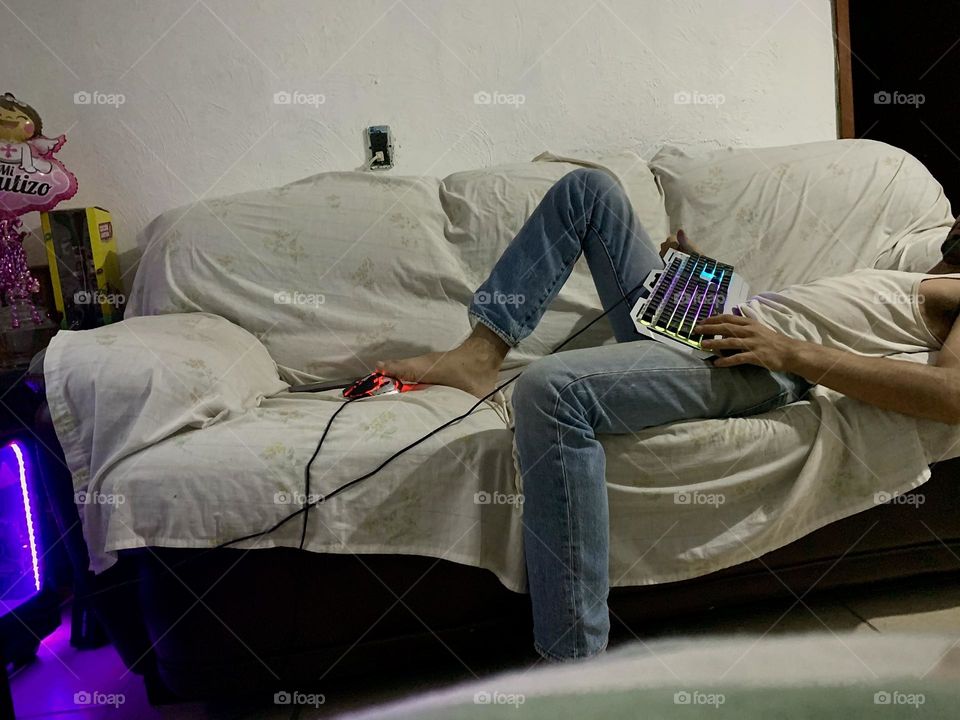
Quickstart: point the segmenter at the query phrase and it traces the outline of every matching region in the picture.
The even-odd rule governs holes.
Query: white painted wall
[[[70,206],[98,204],[113,210],[121,250],[133,250],[136,233],[156,214],[194,199],[277,185],[320,171],[354,169],[362,162],[362,127],[389,123],[399,145],[395,173],[444,175],[457,170],[529,158],[547,148],[557,151],[618,149],[639,146],[650,152],[665,141],[762,146],[836,138],[834,62],[830,0],[207,0],[5,0],[0,9],[5,35],[0,51],[5,87],[40,110],[47,134],[68,133],[68,143],[59,155],[78,177],[81,190]],[[75,92],[123,93],[126,102],[119,106],[74,104]],[[275,92],[294,91],[325,96],[322,105],[276,105]],[[686,91],[725,96],[721,106],[675,104],[674,94]],[[475,104],[474,94],[481,91],[524,95],[523,105]],[[29,242],[32,261],[40,257],[36,240]]]

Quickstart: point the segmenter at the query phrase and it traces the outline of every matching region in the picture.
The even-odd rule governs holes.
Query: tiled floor
[[[68,622],[44,642],[36,662],[16,673],[11,682],[18,718],[73,718],[77,720],[179,718],[215,718],[227,720],[290,718],[294,720],[332,716],[345,710],[383,702],[472,678],[471,674],[458,663],[445,672],[429,672],[405,680],[396,678],[375,687],[368,682],[338,683],[336,695],[327,695],[325,704],[316,707],[267,704],[253,705],[246,701],[213,705],[195,703],[150,707],[140,677],[128,673],[111,647],[90,651],[77,651],[68,644]],[[936,632],[960,639],[960,578],[917,580],[808,597],[803,604],[777,603],[712,612],[661,626],[654,635],[659,638],[674,636],[744,634],[755,636],[811,631],[882,633],[911,632]],[[479,674],[507,668],[501,666],[484,670],[472,669]]]

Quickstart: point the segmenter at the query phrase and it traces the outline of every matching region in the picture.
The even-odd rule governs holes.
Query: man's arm
[[[773,371],[790,372],[872,405],[916,417],[960,425],[960,320],[955,322],[934,366],[929,366],[896,359],[869,357],[789,338],[752,319],[733,315],[720,315],[705,320],[694,331],[699,333],[723,335],[723,339],[703,341],[703,346],[710,350],[736,350],[736,354],[718,358],[713,362],[716,367],[729,367],[744,364],[758,365]]]
[[[794,361],[788,363],[788,371],[852,397],[883,409],[892,410],[915,417],[926,418],[953,424],[960,424],[960,368],[939,365],[930,366],[889,358],[866,357],[805,342]]]

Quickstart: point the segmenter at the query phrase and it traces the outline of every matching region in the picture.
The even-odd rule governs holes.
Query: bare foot
[[[375,366],[378,371],[407,382],[418,382],[442,385],[458,388],[480,398],[490,393],[496,385],[497,375],[503,359],[510,347],[483,325],[478,325],[474,333],[458,347],[445,352],[433,352],[405,359],[378,361]]]

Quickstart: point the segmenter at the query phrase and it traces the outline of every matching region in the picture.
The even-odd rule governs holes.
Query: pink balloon
[[[39,289],[39,284],[30,271],[22,244],[23,234],[20,230],[20,216],[31,211],[49,211],[62,201],[73,197],[77,190],[77,180],[54,155],[66,141],[64,134],[52,139],[42,135],[42,119],[32,107],[18,100],[9,92],[0,96],[0,294],[10,307],[11,326],[15,329],[21,326],[17,306],[27,306],[34,323],[39,324],[42,319],[31,298]]]
[[[42,120],[32,107],[17,100],[12,94],[0,95],[0,216],[12,218],[34,211],[49,211],[62,201],[73,197],[77,191],[77,179],[54,155],[67,142],[64,135],[53,138],[42,136]]]

